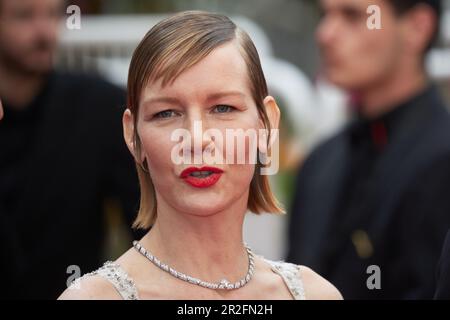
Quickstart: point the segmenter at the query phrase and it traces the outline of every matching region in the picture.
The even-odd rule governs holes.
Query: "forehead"
[[[51,7],[62,7],[64,3],[63,2],[62,0],[19,0],[21,1],[13,0],[0,0],[0,8],[1,10],[16,9],[30,9]]]
[[[370,5],[376,5],[381,6],[385,5],[385,0],[320,0],[320,5],[322,9],[327,10],[344,10],[349,9],[361,11],[365,12]]]
[[[250,94],[249,80],[246,63],[240,51],[238,43],[234,40],[215,49],[208,55],[193,66],[182,73],[171,82],[163,86],[162,79],[151,82],[144,88],[142,95],[171,94],[188,96],[193,95],[198,96],[204,94],[209,94],[218,91],[238,90],[245,94]]]

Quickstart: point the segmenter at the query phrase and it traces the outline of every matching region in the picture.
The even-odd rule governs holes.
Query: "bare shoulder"
[[[115,261],[108,261],[101,268],[82,277],[77,280],[62,293],[58,300],[121,300],[122,297],[112,282],[103,275],[112,273],[119,275],[122,279],[131,280],[128,276],[127,272],[130,264],[130,257],[132,254],[132,250],[129,250]]]
[[[93,276],[84,277],[78,281],[76,281],[64,291],[58,299],[59,300],[113,300],[122,299],[118,293],[112,285],[112,284],[102,277],[97,275],[91,275]]]
[[[324,278],[315,272],[311,269],[305,266],[300,266],[300,276],[302,280],[305,292],[306,299],[313,300],[342,300],[343,298],[341,294],[336,287]]]

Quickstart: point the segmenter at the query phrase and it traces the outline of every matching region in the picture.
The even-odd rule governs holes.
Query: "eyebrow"
[[[174,97],[166,96],[160,96],[162,97],[157,97],[146,99],[143,102],[144,105],[148,104],[157,103],[162,103],[174,105],[181,104],[180,100]],[[225,97],[234,96],[242,98],[245,97],[244,93],[243,93],[239,91],[225,91],[223,92],[219,92],[211,94],[206,97],[206,101],[216,100]]]
[[[339,11],[343,12],[345,14],[362,14],[362,13],[366,14],[366,8],[358,6],[352,5],[346,5],[339,8]]]
[[[220,98],[232,96],[236,96],[241,98],[245,97],[244,93],[243,93],[239,91],[228,91],[224,92],[220,92],[212,94],[207,97],[207,100],[215,100]]]
[[[181,102],[177,99],[172,97],[168,97],[160,96],[162,97],[158,97],[146,99],[143,102],[144,105],[149,104],[157,103],[174,104],[178,104]]]
[[[363,12],[366,13],[366,7],[360,3],[357,2],[353,3],[354,2],[348,3],[344,3],[344,4],[333,7],[334,6],[328,7],[326,7],[324,2],[321,2],[320,6],[320,10],[323,11],[333,11],[346,12],[359,13]]]

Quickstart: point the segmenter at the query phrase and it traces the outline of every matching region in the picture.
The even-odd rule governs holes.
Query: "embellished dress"
[[[99,276],[107,280],[116,290],[124,300],[139,300],[139,294],[134,282],[123,269],[119,264],[109,261],[100,268],[93,272],[86,274],[82,277],[75,280],[71,286],[77,285],[81,280],[91,276]],[[282,261],[273,261],[263,258],[265,262],[271,266],[271,270],[282,278],[294,300],[305,300],[304,288],[300,272],[300,266]]]

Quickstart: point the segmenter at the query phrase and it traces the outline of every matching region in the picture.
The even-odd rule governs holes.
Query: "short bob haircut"
[[[256,48],[247,33],[240,29],[228,18],[222,15],[198,11],[186,11],[163,20],[154,26],[146,35],[135,50],[131,61],[128,78],[128,84],[127,105],[134,118],[134,141],[135,159],[140,159],[141,149],[141,143],[137,130],[138,112],[142,90],[149,84],[157,80],[161,80],[164,86],[173,81],[184,71],[198,63],[215,49],[222,45],[232,41],[237,41],[243,58],[246,64],[253,98],[265,127],[268,131],[270,140],[270,124],[263,101],[268,95],[267,85]],[[136,163],[141,192],[140,201],[140,208],[136,219],[133,224],[133,228],[148,229],[154,224],[157,214],[156,194],[146,162],[142,163]],[[259,170],[263,165],[257,160],[255,173],[251,181],[248,202],[248,209],[255,214],[269,213],[282,214],[283,210],[271,192],[268,177],[258,174]]]

